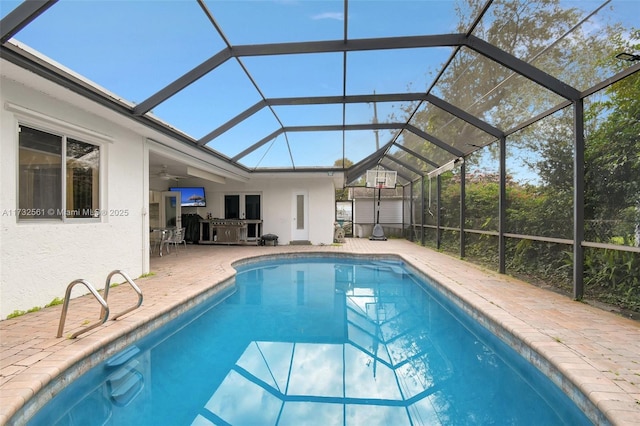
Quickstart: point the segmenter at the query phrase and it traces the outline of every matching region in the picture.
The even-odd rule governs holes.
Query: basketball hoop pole
[[[378,188],[377,210],[375,213],[375,224],[373,228],[371,236],[368,238],[371,240],[386,241],[387,239],[384,234],[384,230],[380,224],[380,216],[381,194],[382,188],[394,188],[395,186],[397,172],[393,171],[383,170],[377,168],[373,170],[367,170],[366,181],[366,186],[369,188],[373,188],[374,202],[375,204],[375,188]]]
[[[383,182],[377,183],[378,193],[377,207],[376,218],[376,222],[373,228],[373,232],[369,239],[372,240],[386,241],[387,239],[384,234],[384,231],[382,227],[379,223],[380,212],[381,192],[382,187],[386,184]]]
[[[380,204],[381,194],[382,184],[378,184],[378,194],[377,207],[376,224],[379,224],[380,208]]]

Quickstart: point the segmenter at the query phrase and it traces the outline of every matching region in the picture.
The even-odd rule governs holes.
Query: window
[[[305,225],[304,221],[305,217],[304,204],[304,195],[299,194],[301,195],[297,195],[296,200],[296,208],[297,228],[295,228],[299,230],[303,230],[305,229]]]
[[[251,221],[257,221],[261,220],[261,195],[257,194],[230,194],[224,196],[224,219],[239,219]],[[260,227],[260,223],[247,223],[247,239],[255,239],[261,237]]]
[[[245,195],[245,201],[246,219],[253,220],[259,220],[261,217],[261,205],[260,207],[261,196],[252,194],[250,195]],[[255,238],[259,237],[259,225],[255,223],[249,223],[247,226],[247,234],[248,238]]]
[[[56,135],[20,125],[19,134],[18,218],[23,219],[58,219],[91,218],[100,217],[99,192],[99,179],[100,147],[64,136]]]
[[[260,199],[260,195],[245,195],[245,201],[246,219],[260,219],[261,215]]]
[[[225,214],[224,219],[240,219],[240,199],[239,195],[225,195]]]

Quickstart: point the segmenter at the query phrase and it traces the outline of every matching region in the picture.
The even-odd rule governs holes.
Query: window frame
[[[15,192],[15,217],[17,223],[26,224],[45,223],[49,224],[70,223],[76,224],[83,223],[99,223],[108,221],[108,215],[101,214],[97,217],[84,217],[80,218],[67,215],[66,185],[67,181],[66,171],[67,167],[67,139],[72,139],[79,142],[98,147],[99,151],[98,172],[98,205],[93,209],[102,213],[107,211],[106,182],[106,176],[108,145],[114,141],[110,136],[34,111],[24,107],[7,102],[5,105],[5,109],[14,113],[15,121],[14,133],[15,137],[15,182],[14,186]],[[61,138],[61,202],[62,216],[53,218],[19,217],[20,206],[20,132],[21,127],[26,127],[53,135]]]
[[[239,217],[238,219],[242,220],[246,219],[247,214],[246,209],[246,196],[258,196],[260,205],[259,218],[254,220],[263,220],[263,193],[255,191],[245,192],[232,191],[230,192],[226,192],[222,194],[222,217],[225,217],[226,211],[226,197],[231,196],[239,196]]]

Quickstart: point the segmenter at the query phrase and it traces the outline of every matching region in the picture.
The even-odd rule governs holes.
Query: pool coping
[[[216,266],[215,281],[211,281],[211,274],[188,283],[189,291],[180,291],[181,299],[168,304],[166,298],[155,304],[154,313],[140,314],[135,311],[124,316],[122,320],[110,321],[109,327],[100,327],[72,341],[60,339],[50,345],[66,343],[55,359],[58,365],[41,364],[50,357],[45,356],[33,362],[33,367],[1,383],[2,407],[0,422],[8,424],[20,424],[43,403],[36,402],[43,396],[47,398],[56,392],[54,382],[59,381],[61,386],[67,381],[66,368],[82,364],[77,370],[77,374],[89,368],[90,364],[109,357],[142,335],[147,333],[198,303],[206,292],[218,291],[235,276],[234,266],[277,257],[297,257],[312,255],[400,259],[416,272],[426,277],[451,299],[460,301],[461,307],[509,344],[540,369],[566,392],[574,401],[577,395],[579,405],[596,424],[632,425],[640,423],[639,389],[637,383],[624,383],[627,391],[591,363],[583,354],[560,339],[538,329],[494,302],[485,294],[480,294],[477,287],[465,285],[464,278],[469,271],[494,284],[515,286],[537,295],[546,294],[545,298],[564,307],[576,305],[582,310],[596,309],[505,276],[497,274],[405,241],[384,246],[399,246],[397,250],[380,251],[380,243],[373,243],[375,254],[368,247],[345,250],[330,246],[305,248],[282,246],[271,248],[265,255],[265,250],[234,250]],[[640,336],[640,326],[632,321],[623,319],[605,311],[597,310],[604,322],[615,328],[621,323]],[[440,271],[435,268],[447,262],[451,264],[449,269]],[[6,323],[13,320],[0,321],[0,332],[4,332]],[[151,278],[139,281],[158,284],[159,280]],[[640,371],[635,364],[634,374],[640,377]],[[111,337],[105,338],[105,328],[109,329]],[[455,276],[461,271],[466,271],[461,278]],[[362,241],[356,244],[367,246]]]

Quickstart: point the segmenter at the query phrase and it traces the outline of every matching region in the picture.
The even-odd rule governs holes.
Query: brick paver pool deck
[[[512,343],[519,346],[524,355],[537,365],[551,364],[557,382],[569,380],[615,425],[640,425],[640,323],[476,266],[403,240],[371,241],[364,239],[348,239],[344,245],[320,246],[191,246],[179,248],[180,252],[151,259],[151,269],[156,275],[136,280],[144,295],[144,303],[140,308],[114,321],[110,321],[74,339],[64,337],[97,320],[101,308],[90,295],[74,299],[70,304],[63,338],[55,338],[62,306],[56,306],[0,322],[0,424],[7,424],[16,412],[30,414],[39,407],[40,398],[31,399],[48,384],[70,367],[78,374],[121,349],[159,323],[166,322],[195,302],[197,296],[234,276],[233,262],[252,257],[276,254],[324,252],[374,256],[384,254],[397,256],[433,279],[441,289],[460,301],[474,315],[482,311],[481,321]],[[108,297],[111,313],[122,311],[137,300],[129,286],[113,287]],[[14,424],[25,423],[20,417]]]

